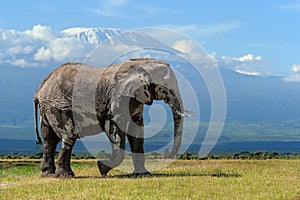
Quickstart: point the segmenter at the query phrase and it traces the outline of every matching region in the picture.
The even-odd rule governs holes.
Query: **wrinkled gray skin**
[[[174,146],[169,156],[175,157],[180,147],[182,138],[183,116],[183,107],[175,76],[168,63],[162,61],[149,59],[130,59],[130,60],[119,64],[101,68],[92,67],[81,63],[66,63],[54,70],[40,85],[34,97],[34,104],[35,122],[37,138],[37,143],[42,144],[38,131],[37,112],[38,104],[40,109],[40,124],[42,133],[42,137],[44,141],[42,165],[42,177],[71,177],[75,176],[70,166],[70,162],[72,149],[77,139],[89,135],[94,135],[103,132],[107,134],[112,146],[112,157],[108,160],[102,161],[98,161],[98,167],[102,176],[106,175],[110,169],[118,166],[124,158],[125,152],[125,136],[127,136],[130,145],[134,167],[134,175],[150,174],[146,169],[144,165],[145,161],[144,150],[144,131],[143,112],[144,104],[151,105],[154,100],[162,100],[169,105],[173,112],[174,128]],[[54,157],[56,146],[62,140],[62,147],[59,153],[57,163],[58,167],[55,166]],[[90,99],[90,103],[86,102]]]

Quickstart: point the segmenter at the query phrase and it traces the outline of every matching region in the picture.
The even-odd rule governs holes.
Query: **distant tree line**
[[[220,159],[231,159],[254,160],[277,159],[300,159],[300,154],[296,153],[289,153],[267,152],[261,151],[253,152],[243,151],[238,153],[228,154],[210,154],[206,156],[200,158],[198,154],[188,153],[178,154],[177,158],[181,160],[199,160]],[[34,155],[15,153],[4,154],[0,153],[0,159],[20,159],[24,158],[29,159],[41,159],[43,155],[42,156],[42,151]],[[86,153],[84,154],[72,154],[72,159],[108,159],[111,155],[103,150],[100,150],[95,156]],[[147,154],[146,155],[147,159],[160,159],[169,158],[169,155],[165,153],[163,154],[156,152],[152,152]],[[125,156],[130,159],[131,153]],[[56,152],[56,156],[59,154]]]
[[[196,154],[184,153],[179,156],[179,159],[186,160],[199,160],[218,159],[232,159],[251,160],[257,160],[276,159],[300,159],[300,154],[296,153],[287,153],[269,152],[265,152],[261,151],[253,152],[244,151],[240,152],[231,154],[210,154],[206,156],[202,157],[200,157]]]

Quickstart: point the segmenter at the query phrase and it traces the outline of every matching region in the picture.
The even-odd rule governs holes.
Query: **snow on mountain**
[[[251,72],[238,69],[234,71],[237,71],[235,72],[242,74],[252,76],[258,76],[261,74],[258,72]]]
[[[124,31],[120,29],[108,28],[91,28],[78,27],[74,28],[71,28],[61,31],[63,38],[74,38],[78,39],[78,41],[90,44],[96,45],[101,44],[113,46],[148,46],[145,44],[150,44],[153,46],[162,46],[164,45],[153,38],[144,33],[136,31]]]
[[[110,39],[115,35],[122,33],[122,30],[118,29],[108,28],[88,28],[78,27],[76,28],[70,28],[62,31],[63,36],[66,37],[71,37],[79,39],[81,41],[93,44],[100,44],[104,41],[108,39]]]

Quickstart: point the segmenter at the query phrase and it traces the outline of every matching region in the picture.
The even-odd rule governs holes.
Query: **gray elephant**
[[[143,114],[144,104],[151,105],[154,100],[162,100],[169,105],[172,110],[174,123],[174,143],[170,156],[175,157],[181,145],[183,125],[183,109],[182,100],[179,91],[176,78],[168,63],[163,61],[146,58],[140,58],[136,59],[131,59],[122,63],[100,68],[90,66],[80,63],[66,63],[54,70],[41,84],[37,90],[34,99],[34,113],[37,138],[37,144],[43,144],[38,132],[37,111],[39,105],[40,111],[40,122],[42,137],[44,141],[42,165],[42,177],[52,176],[57,177],[71,177],[75,176],[70,166],[71,152],[77,138],[81,138],[89,135],[93,135],[105,132],[110,140],[112,149],[112,154],[109,160],[98,161],[98,167],[101,174],[105,176],[109,170],[117,166],[123,161],[125,153],[125,137],[127,136],[130,145],[134,167],[133,175],[151,174],[145,169],[144,140],[144,129]],[[57,145],[62,140],[62,147],[59,153],[57,162],[58,168],[55,167],[54,156]]]

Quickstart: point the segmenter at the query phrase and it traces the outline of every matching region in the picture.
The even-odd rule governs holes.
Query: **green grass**
[[[77,178],[68,179],[40,178],[40,160],[21,160],[0,160],[0,199],[112,199],[265,199],[281,199],[295,200],[300,198],[300,160],[200,160],[195,160],[191,161],[183,160],[178,161],[161,170],[152,172],[154,176],[139,178],[135,178],[128,176],[122,171],[112,170],[107,178],[101,178],[97,168],[95,160],[76,160],[72,161],[72,166]],[[156,165],[164,160],[152,160],[149,164]],[[129,167],[130,162],[126,161]]]

